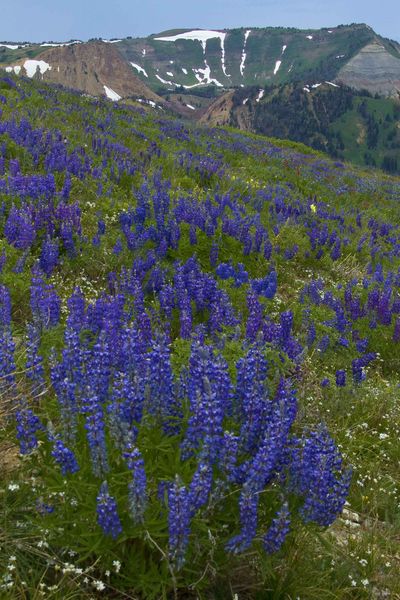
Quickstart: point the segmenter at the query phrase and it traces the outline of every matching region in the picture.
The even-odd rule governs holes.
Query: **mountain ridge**
[[[400,44],[376,34],[369,25],[353,23],[330,28],[314,29],[302,29],[278,27],[255,27],[213,30],[177,28],[143,37],[106,40],[96,39],[85,42],[74,40],[65,43],[47,42],[37,45],[0,44],[0,66],[13,69],[23,59],[41,59],[43,53],[48,51],[49,47],[84,47],[93,42],[103,43],[108,47],[117,50],[134,75],[156,94],[164,94],[175,90],[196,90],[210,86],[220,89],[256,85],[264,86],[271,83],[287,83],[300,80],[305,81],[317,78],[341,81],[358,89],[362,86],[374,93],[386,96],[396,96],[400,90]],[[374,53],[371,64],[371,53],[364,49],[372,47],[380,50]]]

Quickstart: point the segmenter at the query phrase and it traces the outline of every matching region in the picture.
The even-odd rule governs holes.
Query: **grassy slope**
[[[342,64],[342,60],[348,60],[367,43],[373,39],[375,34],[366,26],[348,26],[336,28],[332,34],[326,30],[298,30],[289,28],[251,28],[251,33],[247,41],[244,75],[240,74],[240,65],[246,28],[229,30],[225,41],[226,69],[231,78],[224,77],[221,66],[221,50],[219,40],[208,40],[206,51],[206,59],[211,69],[212,76],[227,87],[243,85],[264,85],[271,82],[277,83],[318,78],[325,79],[334,78]],[[191,68],[203,68],[203,57],[200,43],[182,40],[175,42],[160,42],[151,37],[125,40],[116,45],[126,59],[142,66],[146,69],[149,78],[141,77],[156,90],[160,90],[160,82],[155,76],[157,72],[164,80],[171,80],[178,84],[189,85],[196,83]],[[276,60],[283,60],[277,75],[273,76]],[[166,76],[166,70],[174,73],[173,78]],[[190,73],[186,76],[181,71],[182,66]],[[345,59],[336,59],[336,55],[344,55]],[[283,45],[288,46],[282,57]],[[313,35],[313,40],[307,39],[306,35]],[[147,48],[146,55],[142,55],[143,48]],[[172,59],[174,64],[169,64]]]
[[[229,573],[223,571],[214,591],[198,592],[203,597],[227,598],[236,593],[242,598],[309,599],[331,598],[352,599],[396,597],[400,594],[398,571],[399,502],[400,496],[398,475],[399,445],[398,347],[391,344],[389,332],[378,329],[371,346],[380,352],[382,360],[372,365],[366,382],[359,386],[321,388],[320,382],[324,374],[332,380],[335,370],[348,364],[352,352],[335,347],[322,354],[315,349],[308,353],[303,365],[299,393],[302,418],[309,425],[324,420],[349,461],[354,465],[354,475],[347,514],[329,532],[300,530],[283,555],[261,561],[249,554],[244,563],[236,562]],[[49,92],[35,84],[23,82],[26,97],[20,101],[15,91],[5,86],[0,91],[9,101],[3,107],[3,118],[9,118],[17,105],[20,116],[28,116],[34,126],[60,130],[76,146],[85,146],[88,140],[85,127],[109,119],[107,135],[129,147],[135,157],[148,149],[148,140],[158,141],[161,157],[152,156],[146,168],[147,177],[161,168],[163,178],[170,178],[173,198],[187,192],[201,200],[217,190],[255,199],[259,190],[268,189],[279,196],[279,186],[291,190],[293,200],[307,207],[311,201],[343,215],[349,224],[354,222],[354,209],[363,211],[363,229],[358,236],[367,231],[367,220],[373,217],[399,225],[400,181],[379,174],[332,166],[324,157],[300,145],[275,141],[269,142],[257,136],[240,134],[234,130],[210,132],[206,130],[188,131],[188,141],[182,141],[167,133],[161,134],[157,118],[63,92]],[[44,523],[38,531],[26,519],[26,505],[37,482],[28,479],[15,457],[2,472],[0,500],[3,504],[0,559],[3,570],[16,584],[1,597],[13,599],[45,596],[52,599],[87,598],[94,592],[84,584],[83,577],[64,569],[63,562],[79,561],[80,556],[61,556],[54,539],[47,541]],[[81,257],[65,262],[50,279],[64,299],[77,284],[93,299],[106,285],[106,272],[131,264],[132,257],[126,249],[117,257],[110,252],[119,233],[118,212],[134,204],[141,174],[117,181],[110,176],[100,194],[95,179],[83,181],[73,177],[72,197],[79,201],[83,217],[83,229],[89,240],[96,233],[97,221],[96,211],[100,211],[107,224],[109,234],[98,250],[85,242]],[[312,278],[323,277],[329,289],[365,275],[369,256],[356,251],[355,239],[337,262],[332,262],[326,254],[321,261],[303,254],[310,249],[304,227],[289,220],[280,229],[273,241],[283,249],[298,243],[301,252],[291,261],[278,252],[273,256],[279,275],[279,289],[276,298],[265,305],[272,316],[290,308],[295,311],[297,327],[301,328],[301,308],[297,301],[300,289]],[[224,175],[205,184],[195,175],[177,167],[175,157],[182,149],[222,155],[225,167]],[[9,259],[1,281],[11,287],[14,302],[16,330],[21,332],[29,310],[26,299],[29,288],[29,272],[15,274],[11,268],[19,255],[2,240]],[[253,277],[264,273],[269,264],[257,255],[243,256],[240,242],[225,238],[219,260],[242,261]],[[195,250],[204,269],[210,269],[208,261],[210,241],[200,233],[195,249],[188,244],[187,231],[178,250],[170,259],[187,259]],[[28,153],[6,138],[6,159],[18,157],[24,173],[36,172]],[[7,425],[2,429],[2,448],[9,447],[13,456],[13,434]],[[243,309],[244,293],[228,288],[235,305]],[[270,213],[266,204],[261,210],[261,220],[273,233]],[[329,316],[321,309],[316,311],[319,333],[324,331],[322,321]],[[216,147],[218,140],[238,142],[239,149]],[[60,344],[55,331],[46,341],[47,345]],[[393,264],[385,263],[385,270],[398,268],[398,257]],[[277,152],[256,154],[261,149],[274,148]],[[365,322],[359,324],[363,334],[369,331]],[[240,151],[241,146],[253,148],[250,153]],[[28,257],[27,267],[33,263],[34,255]],[[115,583],[111,583],[107,594],[112,594]],[[129,594],[115,597],[135,597],[132,589]],[[135,131],[145,135],[146,141],[140,138]],[[58,174],[58,187],[63,177]]]
[[[372,164],[381,168],[384,156],[398,158],[400,140],[399,117],[400,111],[398,102],[382,98],[373,98],[360,92],[355,93],[348,88],[338,89],[325,85],[308,93],[303,90],[303,84],[269,89],[260,103],[255,102],[258,90],[244,88],[235,93],[236,105],[241,109],[243,99],[250,97],[245,109],[251,105],[250,118],[255,131],[269,135],[301,141],[319,149],[324,148],[332,152],[333,156],[361,165]],[[373,120],[377,138],[371,142],[368,134],[370,118]],[[335,114],[339,100],[344,107],[339,112],[339,116]],[[361,111],[360,106],[363,102],[365,109]],[[335,138],[337,134],[341,135],[341,140]],[[398,170],[400,173],[400,165],[398,160]]]

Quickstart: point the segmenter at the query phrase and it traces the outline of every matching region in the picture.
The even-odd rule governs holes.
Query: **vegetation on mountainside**
[[[307,92],[302,84],[269,87],[261,101],[257,101],[259,90],[245,88],[237,90],[233,97],[234,108],[231,112],[231,125],[236,125],[245,100],[245,110],[248,111],[252,131],[266,135],[304,143],[316,149],[328,152],[332,157],[350,161],[362,165],[378,167],[392,173],[400,172],[399,152],[400,146],[400,103],[389,99],[373,97],[367,91],[359,92],[344,86],[334,88],[328,84],[323,84]]]
[[[98,597],[135,598],[358,599],[394,597],[399,594],[399,424],[400,264],[399,179],[376,172],[366,173],[298,144],[274,141],[230,129],[193,127],[154,112],[87,97],[26,80],[0,78],[0,443],[2,523],[0,533],[0,597],[65,599]]]

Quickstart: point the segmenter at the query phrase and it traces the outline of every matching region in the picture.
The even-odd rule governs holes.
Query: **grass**
[[[309,347],[298,369],[299,428],[325,423],[354,472],[347,507],[333,527],[326,530],[296,522],[291,540],[278,555],[268,556],[252,550],[239,557],[226,558],[213,540],[218,529],[216,524],[207,531],[206,520],[196,523],[198,540],[209,539],[202,571],[197,570],[194,558],[206,550],[194,541],[193,564],[189,563],[185,587],[178,593],[165,558],[163,531],[158,538],[150,527],[157,528],[156,514],[140,541],[127,544],[122,565],[117,562],[118,543],[94,541],[96,550],[90,549],[91,523],[91,503],[98,490],[88,468],[69,485],[43,457],[48,451],[44,442],[32,456],[19,457],[6,392],[2,393],[0,441],[1,472],[0,487],[0,597],[8,600],[65,599],[98,597],[148,599],[152,598],[266,600],[372,599],[400,598],[399,516],[400,484],[398,475],[400,420],[398,347],[390,340],[392,330],[380,328],[370,333],[367,320],[356,323],[362,333],[369,332],[371,347],[380,351],[380,359],[369,367],[367,380],[341,389],[334,385],[335,370],[347,365],[356,352],[333,344],[325,353]],[[72,135],[75,145],[86,143],[85,123],[110,127],[103,137],[127,145],[135,157],[148,150],[149,140],[159,145],[160,155],[151,158],[146,176],[161,170],[171,183],[171,196],[175,200],[186,194],[203,202],[213,193],[241,197],[248,216],[260,215],[260,221],[268,230],[275,248],[286,249],[297,243],[301,251],[291,261],[276,249],[272,259],[279,275],[278,293],[273,300],[262,300],[267,315],[277,321],[282,310],[293,309],[296,333],[304,339],[303,306],[298,303],[299,292],[311,280],[321,276],[329,290],[365,275],[371,255],[355,250],[361,234],[368,230],[368,219],[379,219],[398,224],[398,200],[390,198],[384,186],[399,186],[398,180],[346,166],[344,174],[320,155],[296,143],[271,141],[284,154],[268,155],[266,141],[254,135],[241,135],[233,129],[208,131],[187,128],[188,141],[165,132],[164,115],[149,116],[59,92],[48,99],[38,83],[23,83],[28,94],[19,105],[20,114],[29,115],[34,124],[59,129]],[[83,229],[88,240],[82,243],[82,254],[70,261],[66,256],[49,280],[62,296],[64,321],[67,298],[78,284],[89,301],[96,299],[107,286],[107,273],[131,266],[134,255],[125,247],[118,256],[111,252],[120,233],[119,213],[135,203],[144,174],[127,175],[118,182],[107,172],[101,193],[95,178],[73,178],[71,197],[80,201]],[[363,230],[355,233],[339,261],[331,261],[328,251],[321,260],[304,254],[309,248],[305,222],[289,218],[282,222],[270,211],[274,198],[282,196],[296,208],[319,202],[330,215],[345,215],[345,225],[354,225],[356,210],[363,210]],[[2,241],[9,261],[1,280],[12,289],[14,310],[13,317],[17,347],[17,365],[23,391],[31,393],[23,376],[25,356],[22,342],[25,323],[30,317],[28,302],[31,267],[40,249],[35,247],[22,274],[12,271],[19,252]],[[206,182],[177,165],[175,154],[181,150],[222,155],[226,174]],[[243,262],[251,277],[264,276],[272,264],[257,252],[244,256],[242,243],[218,230],[216,237],[221,240],[219,261]],[[196,252],[201,268],[212,273],[208,258],[212,242],[204,232],[197,230],[197,245],[190,246],[188,224],[183,224],[178,249],[170,249],[163,266],[170,267],[175,259],[186,260]],[[153,432],[154,444],[147,449],[154,468],[161,461],[170,479],[179,467],[180,457],[165,446],[165,439]],[[235,364],[244,352],[240,342],[228,331],[223,353],[234,375]],[[173,341],[173,368],[178,372],[190,355],[190,342],[176,337]],[[218,282],[229,295],[233,305],[245,315],[246,288],[233,288],[230,282]],[[51,347],[62,348],[63,324],[43,335],[42,352],[47,357]],[[18,156],[26,173],[34,170],[28,153],[6,138],[7,159]],[[57,414],[54,392],[49,391],[35,401],[43,413],[56,422]],[[324,322],[333,316],[325,306],[311,307],[319,336],[329,330]],[[98,249],[91,245],[99,214],[106,221],[107,233]],[[277,351],[268,354],[277,371],[293,371],[293,365]],[[251,148],[251,152],[213,146],[221,135]],[[50,498],[60,503],[64,521],[45,511]],[[64,107],[65,119],[51,111],[42,112],[43,101],[50,110],[54,101]],[[11,89],[4,116],[11,117],[17,97]],[[79,502],[83,520],[74,533],[75,502]],[[386,271],[394,269],[397,258],[381,258]],[[323,177],[315,166],[319,163],[330,164],[330,172]],[[272,197],[257,208],[261,189]],[[370,183],[367,191],[357,190],[358,178]],[[135,128],[145,135],[145,140],[131,133],[133,114]],[[320,387],[323,376],[330,378],[330,387]],[[100,165],[103,155],[92,155],[93,164]],[[345,194],[338,194],[336,187],[349,186]],[[149,544],[143,560],[140,544]],[[65,506],[72,501],[72,513]],[[80,554],[72,547],[81,545]],[[148,304],[158,306],[152,297]],[[119,473],[114,484],[124,477]],[[222,514],[219,523],[226,523]]]

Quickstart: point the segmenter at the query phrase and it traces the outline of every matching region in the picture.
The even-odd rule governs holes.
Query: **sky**
[[[238,27],[252,27],[283,26],[303,28],[332,27],[339,24],[366,23],[381,35],[400,41],[400,0],[275,0],[56,0],[0,0],[0,41],[67,41],[71,39],[86,40],[95,37],[109,38],[140,37],[174,28],[191,28],[218,29]]]

